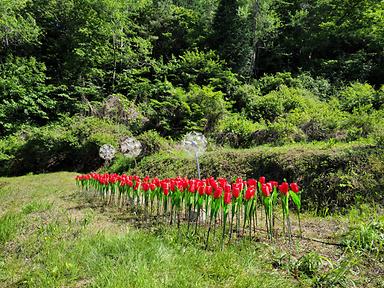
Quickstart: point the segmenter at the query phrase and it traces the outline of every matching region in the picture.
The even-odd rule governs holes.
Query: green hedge
[[[258,177],[263,174],[269,179],[281,180],[285,178],[289,181],[298,181],[303,188],[303,205],[305,209],[311,208],[321,211],[327,210],[331,212],[340,209],[346,208],[357,200],[361,199],[365,201],[383,201],[384,175],[384,149],[368,145],[346,145],[341,146],[313,145],[306,145],[287,147],[250,149],[246,150],[219,150],[207,153],[201,157],[201,168],[203,177],[210,176],[231,178],[236,176],[247,177]],[[192,177],[196,176],[194,159],[179,153],[160,153],[142,159],[136,167],[126,172],[138,174],[142,176],[173,177],[177,175]],[[119,171],[125,171],[120,166]]]

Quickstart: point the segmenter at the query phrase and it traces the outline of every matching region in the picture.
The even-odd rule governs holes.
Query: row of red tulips
[[[300,223],[301,193],[297,183],[267,181],[263,176],[258,179],[251,179],[245,180],[238,178],[231,182],[224,178],[190,179],[180,177],[163,179],[146,177],[142,178],[130,175],[106,174],[91,173],[77,176],[75,182],[85,190],[93,190],[97,192],[105,204],[131,207],[136,213],[142,210],[145,219],[152,215],[157,217],[157,221],[168,219],[171,224],[176,221],[179,228],[182,215],[187,219],[189,235],[191,223],[195,222],[195,234],[198,225],[208,225],[206,245],[208,245],[211,228],[213,223],[215,232],[218,217],[223,227],[222,240],[223,244],[227,230],[226,223],[229,215],[229,239],[231,239],[234,229],[238,236],[248,228],[251,237],[253,227],[254,233],[258,224],[258,217],[264,217],[261,208],[263,206],[266,230],[270,239],[274,238],[275,208],[280,201],[282,206],[283,222],[283,235],[287,235],[291,242],[291,227],[289,215],[289,206],[290,200],[295,205]]]

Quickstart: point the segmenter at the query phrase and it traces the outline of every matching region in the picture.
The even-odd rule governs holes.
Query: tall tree
[[[268,49],[268,47],[273,41],[277,34],[278,29],[280,25],[280,20],[273,8],[274,0],[250,0],[247,4],[249,12],[249,18],[251,30],[252,43],[251,72],[252,77],[259,77],[263,72],[263,67],[260,67],[260,57],[263,50]]]
[[[239,3],[237,0],[220,0],[213,23],[213,32],[211,44],[212,48],[217,50],[219,54],[230,66],[234,71],[245,75],[249,74],[250,57],[251,53],[251,32],[248,19],[240,14]]]
[[[37,44],[40,33],[41,32],[32,15],[25,10],[26,6],[31,2],[27,0],[2,0],[0,3],[0,55],[5,56],[6,53],[16,53],[26,52],[26,46]]]

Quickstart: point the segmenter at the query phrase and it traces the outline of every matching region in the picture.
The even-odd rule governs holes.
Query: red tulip
[[[198,192],[201,197],[202,196],[205,194],[205,188],[202,184],[200,187],[199,185]]]
[[[289,186],[287,182],[284,182],[278,186],[279,188],[279,190],[282,194],[287,195],[289,190]]]
[[[225,184],[224,188],[224,192],[228,194],[231,192],[231,185],[227,184]]]
[[[224,196],[224,203],[227,205],[231,203],[231,201],[232,195],[229,193],[225,193]]]
[[[294,182],[290,184],[290,186],[291,190],[295,193],[298,193],[299,192],[299,188],[297,183]]]
[[[144,183],[142,184],[142,188],[144,191],[148,191],[149,189],[149,184],[148,183]]]
[[[272,185],[262,184],[261,187],[262,192],[265,197],[269,197],[272,189],[271,186]]]
[[[249,186],[256,186],[257,184],[257,180],[256,180],[252,178],[250,180],[249,178],[247,182]]]
[[[206,186],[205,189],[205,194],[207,195],[211,195],[212,193],[212,186]]]
[[[268,182],[272,184],[272,187],[278,187],[278,185],[279,185],[277,181],[270,181]]]
[[[249,186],[245,193],[245,198],[247,201],[254,197],[255,193],[255,189],[251,186],[250,188]]]
[[[213,197],[216,199],[220,198],[222,194],[222,189],[223,191],[222,187],[218,186],[220,187],[218,187],[215,189]]]
[[[232,194],[234,198],[238,198],[240,194],[240,188],[238,186],[234,186],[232,189]]]
[[[262,184],[264,184],[266,180],[267,179],[263,176],[262,175],[259,179],[259,182]]]
[[[189,192],[194,193],[196,190],[196,186],[193,184],[189,186]]]

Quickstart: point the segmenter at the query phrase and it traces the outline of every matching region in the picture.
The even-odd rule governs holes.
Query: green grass
[[[320,287],[335,287],[357,283],[369,287],[379,287],[380,277],[370,286],[369,281],[375,268],[364,263],[356,264],[354,259],[345,256],[340,260],[343,250],[338,247],[321,245],[315,242],[306,241],[296,242],[295,250],[290,257],[282,243],[253,242],[242,240],[229,245],[222,252],[214,244],[207,250],[202,249],[201,240],[178,240],[176,227],[158,226],[147,228],[135,228],[132,222],[128,222],[129,214],[109,208],[104,210],[86,197],[80,195],[75,186],[73,173],[62,172],[42,175],[32,175],[14,178],[0,178],[0,281],[0,287],[310,287],[316,285]],[[350,222],[349,217],[337,218],[319,218],[308,214],[303,216],[303,224],[309,237],[318,235],[318,231],[310,231],[312,225],[325,226],[338,220],[343,226]],[[356,266],[364,272],[356,276],[353,272]],[[321,256],[307,253],[314,250]],[[298,270],[307,270],[303,274]],[[334,234],[329,232],[330,238]]]
[[[16,214],[9,213],[4,215],[0,218],[0,245],[11,239],[18,229],[18,227],[20,224],[20,216]]]

